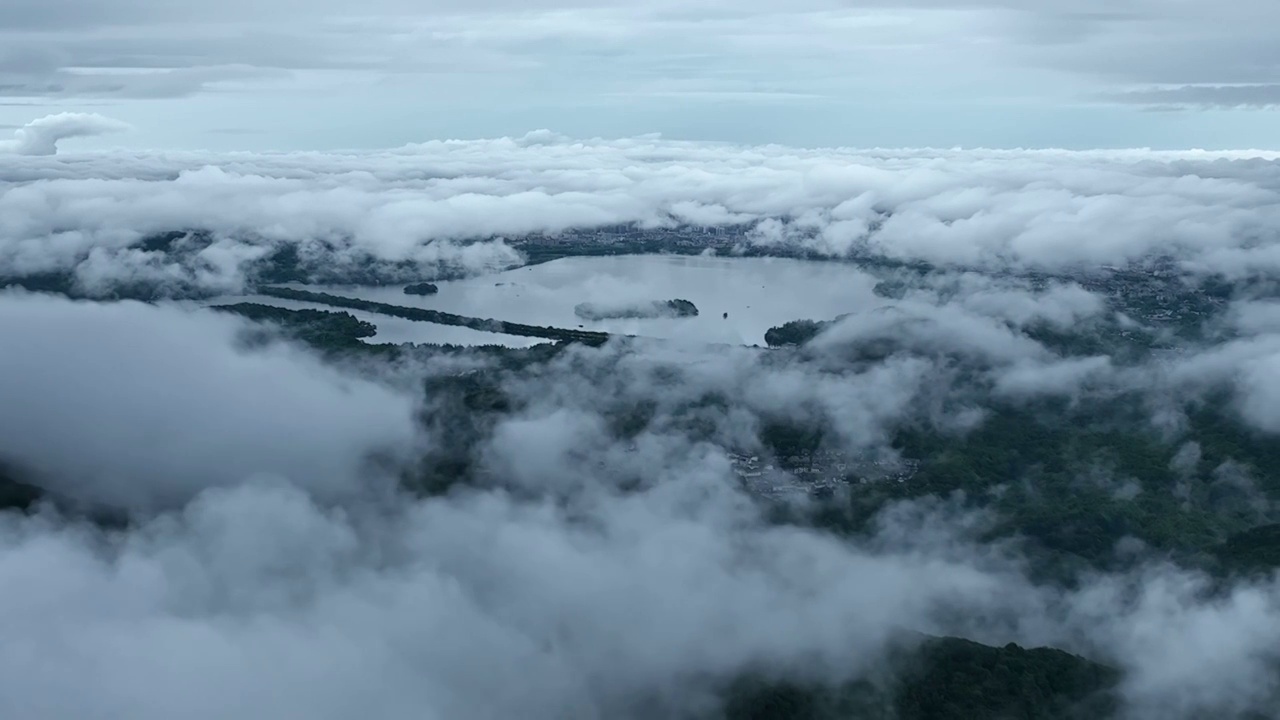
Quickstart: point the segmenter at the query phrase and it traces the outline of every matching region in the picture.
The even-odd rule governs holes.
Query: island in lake
[[[587,320],[624,319],[649,319],[691,317],[699,315],[697,307],[690,301],[682,299],[674,299],[665,301],[643,301],[604,303],[581,303],[575,306],[574,311],[578,317]]]
[[[427,282],[423,282],[409,285],[404,288],[404,293],[408,295],[432,295],[438,293],[438,288],[435,284]]]
[[[787,322],[779,326],[771,327],[765,334],[766,344],[770,347],[799,346],[807,343],[829,328],[849,316],[848,312],[828,321],[817,321],[809,319],[801,319]]]

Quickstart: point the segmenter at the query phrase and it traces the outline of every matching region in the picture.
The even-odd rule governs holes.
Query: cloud
[[[1102,373],[1110,369],[1110,359],[1105,356],[1042,363],[1026,362],[1015,365],[1009,372],[998,377],[995,389],[997,393],[1014,396],[1033,396],[1041,394],[1071,395],[1092,376]]]
[[[28,157],[0,168],[0,265],[9,275],[73,272],[86,292],[101,294],[138,279],[168,287],[171,293],[233,291],[243,287],[254,262],[287,244],[314,268],[341,270],[376,260],[406,276],[451,264],[478,269],[513,264],[519,260],[506,244],[470,241],[636,223],[645,227],[671,227],[684,221],[750,229],[742,245],[786,245],[836,257],[869,256],[955,267],[1081,270],[1169,256],[1192,270],[1237,276],[1280,268],[1280,249],[1266,229],[1280,222],[1280,178],[1273,153],[1211,153],[802,149],[668,141],[653,137],[575,141],[544,133],[517,139],[433,142],[374,152],[244,154],[100,152],[71,164]],[[168,255],[139,247],[144,237],[177,230],[200,230],[209,233]],[[47,144],[53,133],[23,130]]]
[[[714,700],[715,684],[703,679],[734,673],[750,663],[861,666],[872,659],[899,621],[926,617],[936,601],[981,602],[1000,595],[1002,574],[918,557],[860,554],[812,533],[764,529],[746,515],[695,500],[696,483],[631,500],[615,499],[591,508],[596,523],[581,526],[550,506],[510,502],[499,495],[407,503],[402,511],[363,519],[327,511],[289,487],[254,487],[208,492],[181,512],[144,524],[100,551],[94,532],[41,519],[5,522],[0,574],[7,586],[3,627],[12,640],[0,654],[6,707],[22,708],[26,717],[49,718],[89,712],[136,717],[220,717],[239,712],[337,718],[360,712],[386,717],[640,718],[654,711],[676,716]]]
[[[6,95],[39,98],[58,98],[167,99],[184,97],[208,90],[223,89],[234,82],[257,81],[289,77],[286,72],[264,68],[254,68],[237,65],[167,69],[150,69],[144,72],[115,72],[107,70],[66,72],[60,71],[49,76],[35,76],[17,73],[0,74],[0,79]]]
[[[1280,84],[1256,84],[1252,85],[1187,85],[1178,87],[1135,90],[1113,94],[1106,97],[1116,101],[1171,108],[1234,108],[1267,109],[1280,105]]]
[[[991,317],[971,314],[949,305],[940,306],[901,303],[880,308],[877,312],[851,314],[817,338],[818,347],[849,346],[855,348],[873,345],[877,342],[932,356],[955,352],[990,362],[1003,363],[1021,358],[1042,356],[1047,353],[1039,344]]]
[[[13,153],[23,155],[54,155],[57,151],[57,143],[62,140],[80,137],[87,137],[128,130],[129,125],[97,114],[71,113],[60,113],[35,120],[16,130],[14,139],[0,142],[0,153]]]
[[[1188,2],[1172,9],[1150,0],[1116,3],[1013,2],[1009,0],[914,0],[908,3],[804,1],[787,5],[700,0],[681,4],[539,0],[533,3],[375,0],[356,10],[331,0],[303,6],[294,0],[219,3],[218,8],[177,6],[158,0],[62,0],[44,3],[14,0],[0,14],[6,51],[0,54],[0,94],[14,97],[138,99],[235,96],[239,101],[218,103],[218,112],[234,118],[265,89],[329,96],[361,88],[374,106],[404,112],[397,100],[406,87],[428,88],[434,103],[454,109],[544,108],[547,97],[581,115],[582,107],[673,108],[680,120],[669,124],[694,136],[703,125],[692,109],[711,101],[742,103],[745,110],[793,106],[792,125],[818,101],[847,105],[851,115],[862,113],[859,104],[890,100],[882,123],[844,123],[843,139],[866,129],[917,123],[923,96],[974,109],[975,102],[1058,108],[1101,96],[1118,103],[1164,103],[1162,99],[1122,93],[1133,86],[1218,86],[1268,83],[1277,56],[1265,30],[1280,18],[1266,0],[1236,0],[1229,9]],[[957,113],[946,129],[933,125],[931,137],[972,137]],[[905,83],[930,91],[914,93],[910,104],[893,97]],[[513,76],[533,92],[512,92],[507,83]],[[750,129],[753,119],[742,116],[734,125]],[[868,71],[852,75],[841,70],[852,65]],[[770,136],[805,137],[783,129]]]
[[[94,304],[12,292],[0,296],[0,327],[22,353],[0,353],[0,385],[9,401],[0,412],[0,455],[71,501],[103,502],[133,510],[130,528],[109,533],[52,514],[0,517],[0,576],[8,587],[0,623],[14,641],[0,652],[5,706],[34,719],[95,712],[111,715],[219,717],[238,712],[344,718],[357,710],[385,717],[642,717],[655,707],[677,713],[714,700],[717,683],[757,662],[839,676],[871,660],[901,622],[929,624],[937,603],[984,603],[1005,588],[1004,572],[909,555],[900,559],[852,551],[821,533],[766,525],[752,503],[728,482],[728,464],[714,448],[671,434],[646,436],[633,456],[602,432],[601,395],[574,381],[575,369],[587,365],[614,381],[625,396],[647,395],[671,407],[706,391],[723,368],[698,367],[670,393],[654,392],[648,360],[616,348],[577,351],[542,377],[506,388],[531,404],[482,440],[485,456],[499,486],[435,498],[389,497],[377,468],[362,459],[384,445],[391,456],[416,448],[406,396],[325,366],[285,345],[248,350],[237,341],[243,323],[210,312],[129,303]],[[647,482],[645,492],[621,494],[592,469],[628,457]],[[745,349],[728,364],[750,369]],[[886,385],[874,377],[860,393]]]
[[[332,498],[348,493],[347,484],[379,449],[410,446],[413,435],[412,400],[366,380],[346,378],[296,350],[280,345],[249,352],[236,344],[245,324],[229,316],[133,303],[89,304],[41,295],[0,292],[0,329],[21,352],[0,352],[0,370],[9,400],[0,410],[0,456],[29,472],[58,494],[115,508],[152,509],[184,504],[205,489],[235,484],[255,475],[285,477],[321,497]],[[294,439],[281,443],[281,431]]]
[[[1271,620],[1280,609],[1276,599],[1280,586],[1275,582],[1240,585],[1217,597],[1206,599],[1209,590],[1207,578],[1157,566],[1129,577],[1098,579],[1073,599],[1072,612],[1081,623],[1099,622],[1096,633],[1114,633],[1108,643],[1122,664],[1131,669],[1124,688],[1132,716],[1139,718],[1193,717],[1210,711],[1230,717],[1245,717],[1274,706],[1278,689],[1274,673],[1276,632]]]
[[[1073,592],[1035,585],[1005,548],[976,545],[986,521],[938,503],[903,504],[887,510],[866,542],[763,521],[759,509],[727,481],[728,465],[719,451],[673,434],[644,433],[632,453],[603,437],[598,410],[607,395],[589,382],[595,372],[629,397],[648,396],[662,403],[708,390],[725,369],[666,360],[692,370],[661,391],[650,374],[656,358],[606,349],[577,351],[536,378],[503,387],[536,402],[493,431],[483,444],[498,485],[431,498],[381,496],[350,463],[328,464],[330,447],[309,432],[317,401],[258,385],[258,411],[276,404],[293,422],[267,417],[248,426],[279,446],[323,453],[264,480],[250,472],[262,455],[224,444],[225,452],[173,464],[171,430],[144,444],[123,440],[93,457],[108,468],[134,455],[148,462],[131,481],[132,493],[167,490],[216,469],[218,479],[164,512],[141,513],[128,529],[111,534],[49,514],[0,518],[0,628],[9,640],[0,651],[0,704],[35,720],[73,715],[212,718],[244,713],[340,719],[356,712],[385,717],[643,718],[714,709],[719,684],[748,668],[800,679],[838,679],[873,669],[898,629],[964,633],[991,642],[1056,643],[1119,663],[1129,674],[1123,689],[1133,718],[1180,717],[1193,710],[1258,708],[1269,702],[1263,667],[1274,654],[1278,609],[1272,585],[1242,585],[1218,603],[1203,600],[1195,574],[1156,565],[1131,575],[1095,577]],[[240,395],[242,378],[124,337],[132,351],[102,355],[98,371],[163,355],[210,394]],[[128,312],[129,327],[176,311],[127,305],[102,310],[44,298],[6,296],[2,301],[48,322],[42,302],[102,322],[105,312]],[[161,383],[144,399],[206,429],[211,406]],[[271,377],[329,397],[332,374],[269,355],[286,372]],[[212,352],[229,340],[203,314],[182,318],[209,341],[179,336],[197,352]],[[45,402],[68,402],[101,428],[95,393],[43,394]],[[366,424],[359,395],[345,397],[330,422],[352,429]],[[622,493],[610,479],[627,456],[646,483]],[[340,505],[329,503],[319,473],[351,483]],[[40,376],[7,368],[0,378],[6,393]],[[208,363],[245,363],[224,349]],[[65,490],[94,497],[97,487],[76,483]],[[742,373],[764,386],[769,373]]]
[[[1234,393],[1243,416],[1255,427],[1271,433],[1280,432],[1280,411],[1276,404],[1280,399],[1280,384],[1276,374],[1280,367],[1280,334],[1266,333],[1254,337],[1226,342],[1211,348],[1192,353],[1168,364],[1167,371],[1174,382],[1193,388],[1205,389],[1230,388]]]

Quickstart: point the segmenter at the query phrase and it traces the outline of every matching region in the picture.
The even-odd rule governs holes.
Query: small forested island
[[[437,285],[429,282],[422,282],[408,285],[404,289],[404,294],[409,295],[433,295],[438,293],[439,289]]]
[[[790,321],[779,326],[775,326],[766,331],[765,336],[766,344],[771,347],[799,346],[807,343],[826,330],[836,324],[849,317],[850,313],[844,313],[828,321],[819,321],[807,319],[801,319]]]
[[[765,340],[768,346],[773,347],[802,345],[810,341],[828,327],[830,322],[802,319],[787,322],[780,326],[771,327],[765,334]]]
[[[574,309],[576,316],[586,320],[623,319],[647,319],[693,317],[699,314],[698,308],[690,301],[683,299],[673,299],[665,301],[610,303],[579,303]]]

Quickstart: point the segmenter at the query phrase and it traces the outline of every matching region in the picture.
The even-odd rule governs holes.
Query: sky
[[[573,137],[631,137],[653,132],[677,139],[853,147],[1278,148],[1280,137],[1272,112],[1280,97],[1280,47],[1273,41],[1280,5],[1268,0],[799,0],[783,3],[748,0],[617,1],[403,0],[226,0],[216,3],[177,3],[170,0],[5,0],[0,11],[0,129],[14,130],[39,117],[60,112],[95,112],[131,124],[130,134],[75,140],[75,147],[129,146],[166,149],[279,150],[391,147],[430,139],[516,136],[541,127]]]

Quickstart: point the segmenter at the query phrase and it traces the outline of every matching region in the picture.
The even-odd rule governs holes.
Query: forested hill
[[[41,498],[42,493],[38,488],[24,481],[16,469],[0,461],[0,511],[9,510],[26,510]]]
[[[1104,720],[1117,716],[1119,705],[1114,693],[1121,676],[1117,670],[1053,648],[1026,649],[1013,644],[997,648],[957,638],[930,638],[912,650],[899,652],[878,674],[879,678],[854,681],[837,688],[743,679],[732,687],[723,720]]]
[[[1269,524],[1250,529],[1234,534],[1214,550],[1213,554],[1218,562],[1220,571],[1228,575],[1269,575],[1280,567],[1280,524]]]

